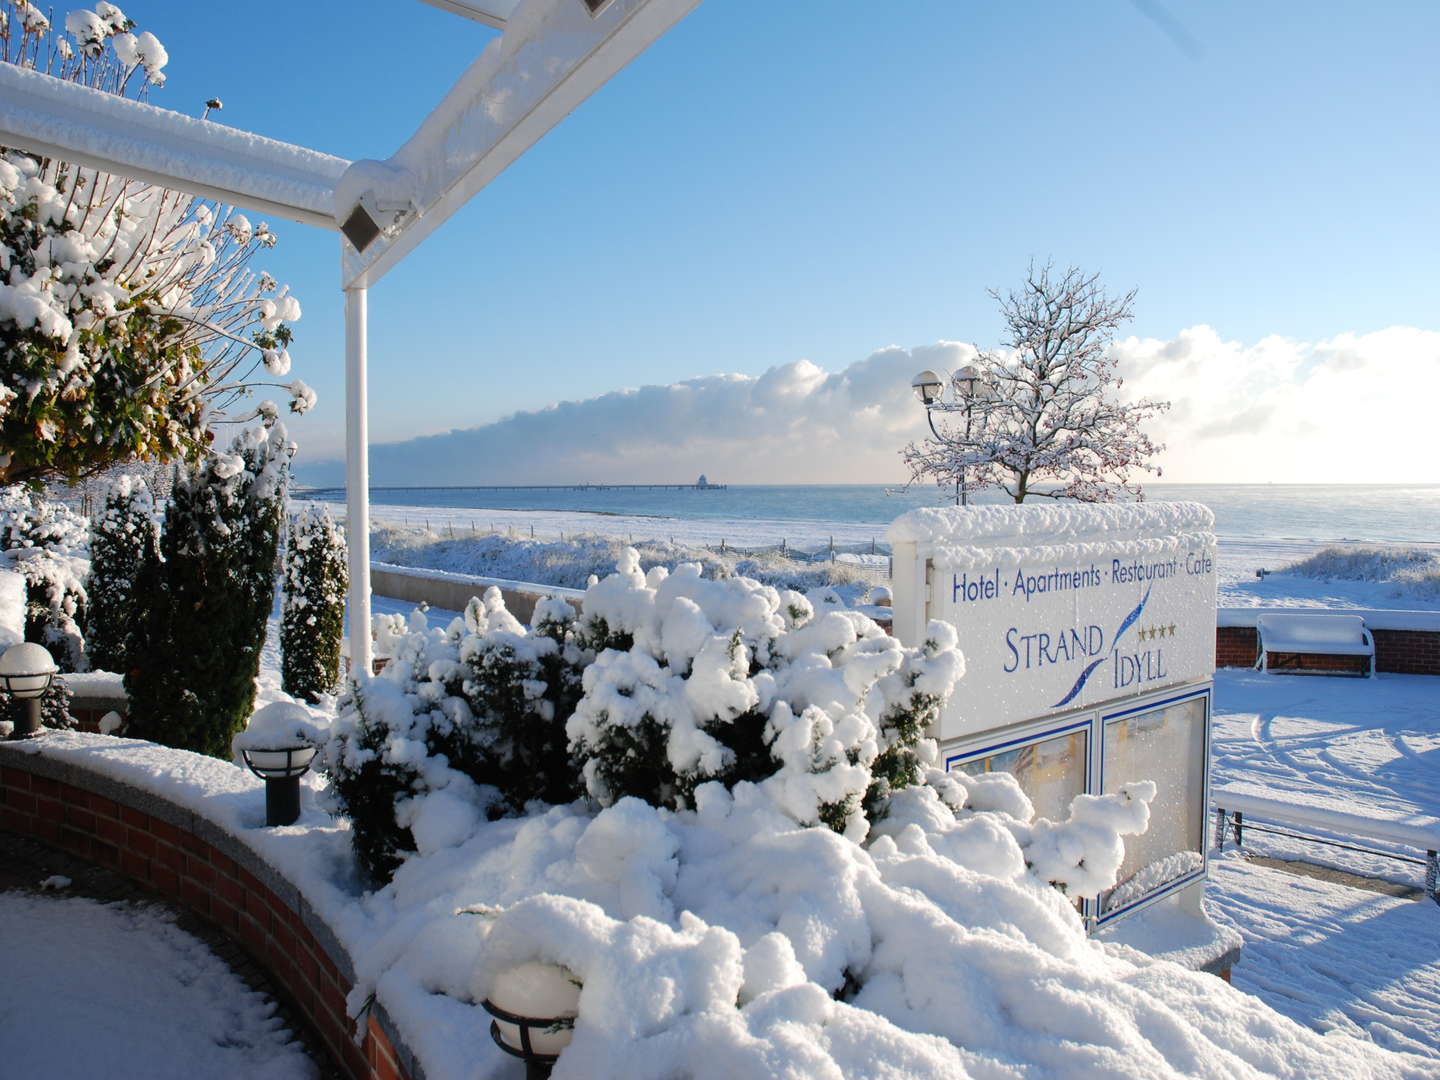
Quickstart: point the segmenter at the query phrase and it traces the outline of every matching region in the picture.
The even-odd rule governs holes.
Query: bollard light
[[[578,1014],[579,984],[568,970],[557,965],[531,962],[495,975],[489,996],[480,1003],[494,1017],[490,1029],[491,1037],[501,1049],[525,1062],[527,1080],[547,1080],[560,1053],[572,1041],[574,1022]]]
[[[10,737],[14,739],[28,738],[41,733],[42,698],[50,686],[58,669],[49,652],[41,645],[31,642],[23,642],[10,647],[0,658],[0,688],[12,698],[25,702],[24,716],[17,721]]]
[[[291,825],[298,819],[300,810],[299,779],[309,768],[316,751],[313,746],[297,745],[283,748],[242,748],[241,753],[246,764],[254,774],[266,781],[266,826],[271,827]]]

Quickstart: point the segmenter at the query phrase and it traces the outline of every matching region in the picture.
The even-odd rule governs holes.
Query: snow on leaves
[[[290,325],[300,317],[300,305],[267,274],[249,268],[252,256],[276,242],[268,226],[180,194],[63,162],[7,151],[0,155],[0,442],[9,454],[0,463],[0,483],[88,475],[111,464],[143,458],[198,458],[210,447],[214,425],[256,416],[248,402],[257,369],[277,379],[289,374]],[[133,25],[113,3],[71,14],[54,50],[44,47],[48,28],[28,19],[33,6],[19,2],[11,9],[26,18],[24,35],[0,35],[0,57],[118,95],[144,96],[148,87],[162,84],[167,51],[151,33],[132,34]],[[314,391],[299,381],[272,384],[290,393],[292,410],[302,413],[314,404]]]

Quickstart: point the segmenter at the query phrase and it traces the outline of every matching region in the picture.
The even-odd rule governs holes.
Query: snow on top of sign
[[[1020,543],[1030,540],[1053,544],[1079,539],[1093,540],[1098,535],[1120,539],[1140,534],[1212,532],[1215,518],[1209,508],[1196,502],[1125,503],[948,507],[923,507],[907,512],[892,523],[885,538],[893,543],[989,542],[1000,539],[1012,539]]]
[[[83,86],[11,64],[0,64],[0,129],[34,131],[37,138],[107,160],[124,160],[154,171],[329,214],[333,185],[350,163],[344,159]]]
[[[1058,566],[1115,558],[1142,560],[1149,557],[1167,560],[1173,558],[1177,545],[1199,550],[1215,545],[1215,536],[1208,532],[1185,532],[1145,538],[1122,535],[1117,539],[1090,537],[1087,542],[1003,546],[953,543],[936,543],[929,553],[930,560],[936,567],[960,569],[982,563],[1017,564],[1054,563]]]

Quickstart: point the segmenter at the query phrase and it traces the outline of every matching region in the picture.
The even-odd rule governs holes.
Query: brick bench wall
[[[118,872],[206,919],[240,944],[267,971],[297,1011],[308,1019],[339,1068],[355,1080],[423,1080],[421,1070],[378,1004],[367,1015],[364,1041],[357,1045],[345,1003],[355,977],[351,959],[332,931],[291,884],[248,848],[209,821],[158,797],[70,764],[0,745],[0,828],[22,834]]]

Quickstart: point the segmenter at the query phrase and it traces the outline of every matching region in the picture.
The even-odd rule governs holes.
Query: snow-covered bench
[[[1263,613],[1256,618],[1259,645],[1256,665],[1261,671],[1278,670],[1295,673],[1335,674],[1342,670],[1337,666],[1307,662],[1307,657],[1355,657],[1360,659],[1360,670],[1354,673],[1374,676],[1374,639],[1361,616],[1324,613]]]

